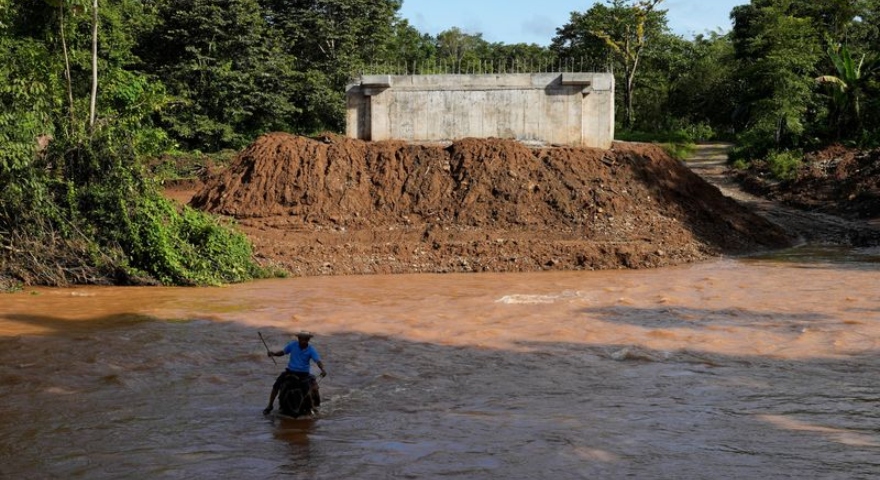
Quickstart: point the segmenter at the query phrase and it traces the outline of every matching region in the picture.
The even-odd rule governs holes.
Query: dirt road
[[[837,216],[793,208],[780,203],[750,194],[743,189],[729,171],[726,163],[727,151],[731,145],[718,143],[700,145],[695,153],[686,163],[693,171],[720,190],[726,196],[733,199],[799,238],[801,243],[842,246],[863,247],[880,245],[880,231],[869,222],[848,220]]]

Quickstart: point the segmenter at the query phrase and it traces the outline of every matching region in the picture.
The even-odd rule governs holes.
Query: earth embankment
[[[792,244],[792,238],[779,227],[732,200],[655,145],[618,143],[610,150],[583,148],[531,148],[510,139],[465,139],[446,145],[421,145],[398,142],[367,142],[329,135],[313,138],[274,133],[262,136],[240,154],[231,166],[207,181],[190,202],[193,207],[236,218],[253,242],[260,261],[282,267],[296,275],[452,272],[499,272],[660,267],[698,261],[712,256],[783,247]]]

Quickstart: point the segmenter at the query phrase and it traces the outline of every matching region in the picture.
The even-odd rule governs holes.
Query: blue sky
[[[490,42],[549,44],[555,34],[556,29],[569,21],[571,11],[585,12],[595,3],[604,3],[604,1],[579,0],[403,0],[403,6],[399,13],[421,32],[434,35],[452,27],[458,27],[470,34],[482,33],[484,39]],[[734,6],[748,4],[749,0],[666,0],[659,7],[667,11],[669,25],[673,32],[687,37],[716,30],[728,31],[732,26],[728,15]]]

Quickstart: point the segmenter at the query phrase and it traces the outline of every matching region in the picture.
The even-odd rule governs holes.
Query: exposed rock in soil
[[[328,135],[315,139],[276,133],[263,136],[242,152],[229,168],[209,180],[190,202],[194,207],[237,218],[263,260],[281,266],[298,275],[388,273],[564,270],[656,267],[691,262],[726,253],[732,254],[791,245],[792,240],[783,230],[730,199],[654,145],[617,143],[611,151],[587,148],[530,148],[510,139],[464,139],[448,146],[407,144],[402,142],[366,142]]]

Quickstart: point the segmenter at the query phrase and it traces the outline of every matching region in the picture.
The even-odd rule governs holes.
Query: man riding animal
[[[268,406],[263,410],[263,414],[267,415],[273,410],[275,400],[283,384],[293,379],[300,381],[308,381],[310,387],[308,391],[312,401],[312,405],[316,407],[320,405],[320,398],[316,378],[310,374],[311,362],[315,363],[321,371],[322,378],[328,374],[316,349],[308,343],[314,335],[307,331],[302,331],[296,334],[297,340],[289,342],[281,351],[266,351],[269,357],[289,355],[288,365],[285,371],[280,374],[273,385]]]

